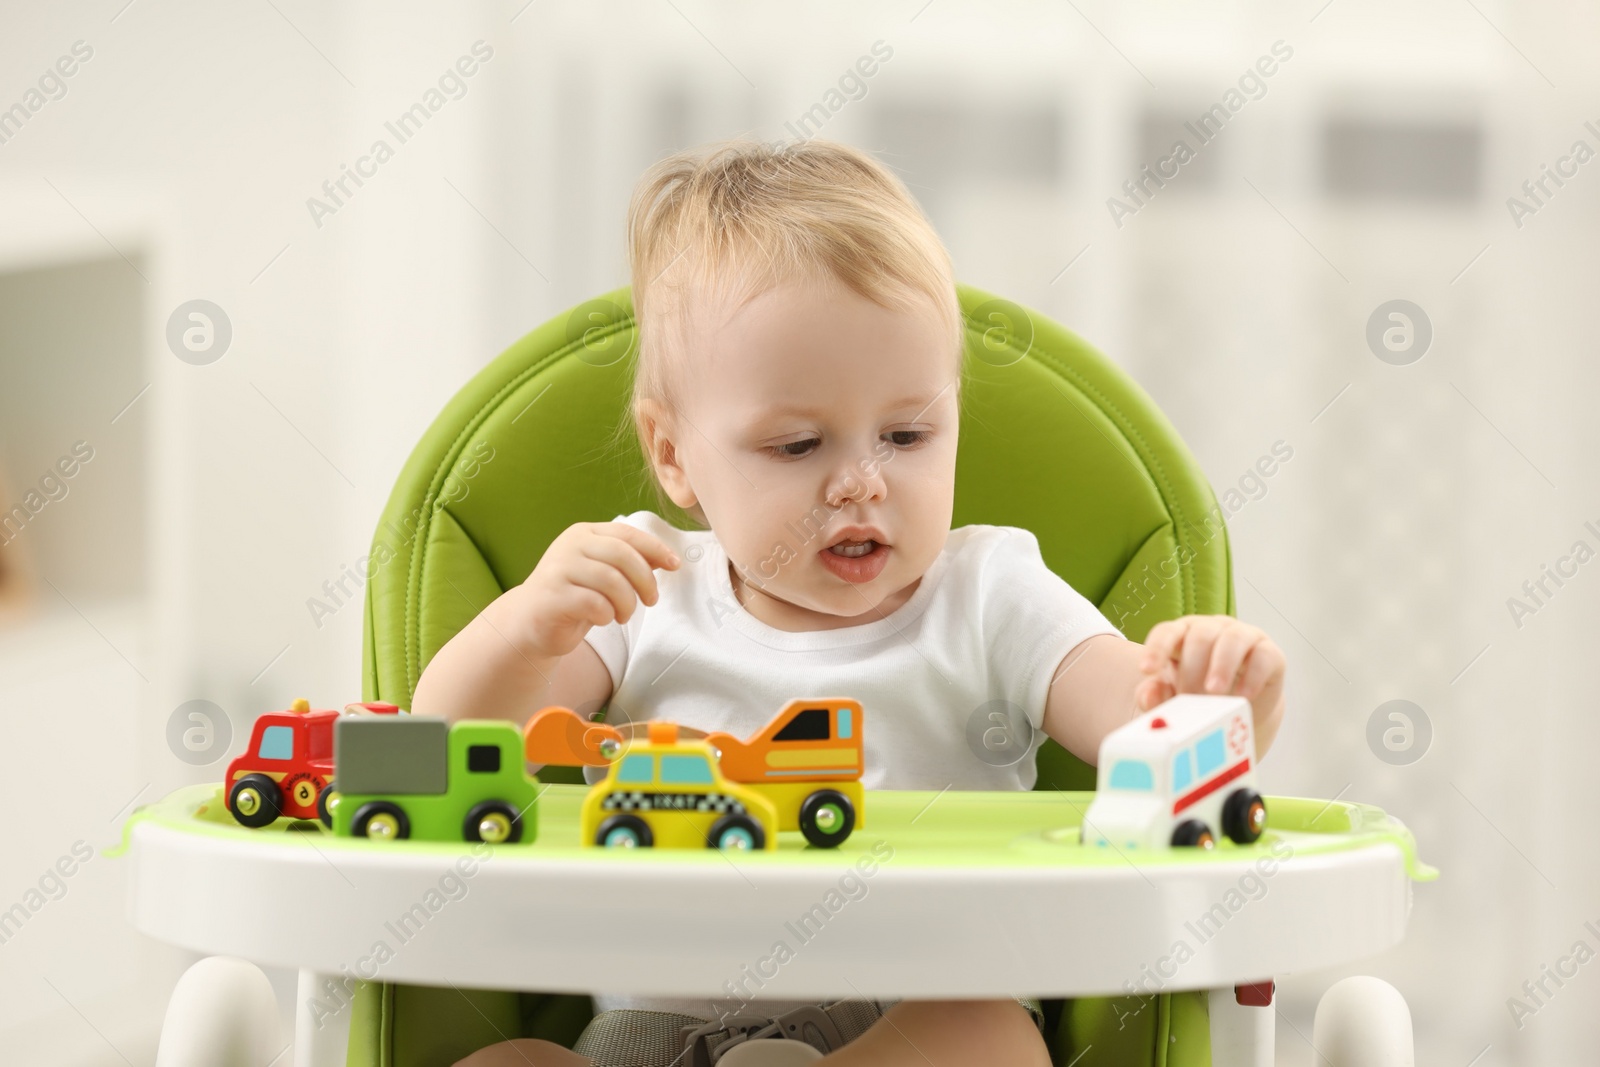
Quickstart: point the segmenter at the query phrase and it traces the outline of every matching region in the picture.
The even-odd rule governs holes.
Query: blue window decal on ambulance
[[[1195,748],[1198,774],[1202,777],[1208,776],[1211,772],[1221,767],[1225,760],[1225,747],[1223,731],[1218,729],[1200,739]]]
[[[1187,787],[1191,782],[1193,777],[1190,750],[1184,749],[1175,755],[1173,763],[1173,790],[1178,791]]]
[[[1113,765],[1109,780],[1109,788],[1118,790],[1149,791],[1153,789],[1153,776],[1149,765],[1140,760],[1124,759]]]

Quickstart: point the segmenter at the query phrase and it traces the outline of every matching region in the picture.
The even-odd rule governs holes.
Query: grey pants
[[[802,1008],[773,1017],[735,1013],[717,1021],[677,1013],[630,1009],[602,1012],[591,1021],[574,1046],[574,1051],[591,1059],[597,1067],[712,1067],[726,1050],[747,1040],[775,1037],[804,1041],[826,1054],[861,1036],[897,1001],[845,999]],[[1037,998],[1014,998],[1028,1010],[1036,1025],[1043,1031],[1043,1010]]]

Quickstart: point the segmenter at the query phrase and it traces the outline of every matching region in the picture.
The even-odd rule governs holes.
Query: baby
[[[660,719],[746,737],[795,696],[847,694],[867,709],[865,787],[883,789],[1031,789],[1035,752],[1046,735],[1091,764],[1106,733],[1178,692],[1237,693],[1252,701],[1259,757],[1283,720],[1285,655],[1261,630],[1225,616],[1191,616],[1155,626],[1143,645],[1124,639],[1093,605],[1045,566],[1033,533],[1003,526],[952,527],[964,333],[948,254],[901,181],[863,151],[813,139],[778,147],[740,141],[660,161],[640,183],[629,212],[630,269],[640,340],[631,416],[661,493],[707,530],[679,530],[651,511],[570,526],[553,541],[527,579],[498,598],[432,658],[416,688],[412,712],[455,718],[497,716],[520,722],[550,703],[587,711],[607,704],[612,723]],[[823,1062],[838,1066],[1049,1065],[1037,1014],[1015,999],[949,1002],[901,1001]],[[998,767],[968,746],[968,719],[997,700],[1017,709],[1030,733],[1026,757]],[[545,1041],[521,1039],[483,1048],[457,1067],[590,1064],[590,1058]],[[647,1007],[713,1021],[725,1010],[708,1000],[633,1000],[597,993],[598,1008]],[[794,1002],[749,1001],[740,1012],[776,1015]]]

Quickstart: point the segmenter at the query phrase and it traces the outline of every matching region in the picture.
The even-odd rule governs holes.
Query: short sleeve
[[[1120,631],[1085,597],[1044,564],[1036,536],[1025,529],[998,526],[994,544],[982,567],[979,587],[981,628],[996,694],[1021,706],[1034,728],[1042,728],[1047,693],[1055,671],[1064,656],[1085,639],[1100,634],[1120,635]]]
[[[628,637],[626,627],[613,621],[603,626],[592,627],[583,638],[599,656],[611,677],[613,694],[620,687],[628,658]]]

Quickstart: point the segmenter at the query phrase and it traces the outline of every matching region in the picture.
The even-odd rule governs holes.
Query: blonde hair
[[[964,333],[949,253],[904,184],[886,167],[863,150],[820,139],[774,143],[738,139],[675,154],[657,162],[640,178],[628,210],[627,233],[633,304],[640,337],[631,402],[637,430],[639,401],[650,398],[674,408],[672,378],[692,312],[690,293],[737,307],[793,276],[831,278],[863,297],[890,310],[917,311],[928,301],[946,328],[951,357],[959,373]]]

